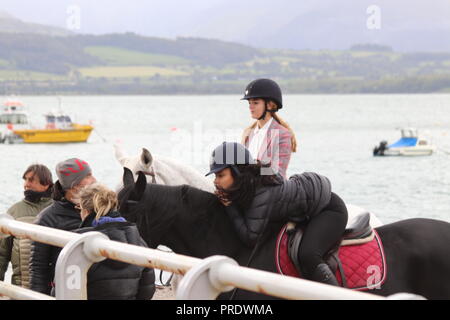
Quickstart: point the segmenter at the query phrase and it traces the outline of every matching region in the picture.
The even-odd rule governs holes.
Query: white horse
[[[166,185],[179,185],[186,184],[208,192],[214,193],[214,185],[212,180],[208,179],[193,168],[172,159],[158,155],[153,156],[148,149],[143,148],[140,155],[128,156],[120,145],[116,144],[114,145],[116,158],[123,167],[126,167],[131,170],[136,179],[138,171],[141,171],[151,177],[147,178],[148,182]]]

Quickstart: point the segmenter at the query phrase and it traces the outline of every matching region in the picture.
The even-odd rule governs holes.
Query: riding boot
[[[330,285],[339,286],[339,284],[335,276],[328,265],[324,263],[320,263],[316,268],[312,275],[311,280],[324,283]]]

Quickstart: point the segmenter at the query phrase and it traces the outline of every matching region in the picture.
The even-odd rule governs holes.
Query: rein
[[[153,172],[145,171],[141,171],[145,174],[144,175],[153,177],[152,178],[152,182],[150,183],[154,184],[156,183],[156,181],[155,174]]]

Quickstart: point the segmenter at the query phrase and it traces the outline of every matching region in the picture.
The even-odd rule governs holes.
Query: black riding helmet
[[[244,97],[240,100],[246,100],[260,98],[266,100],[273,100],[277,105],[280,110],[282,107],[282,93],[280,88],[278,84],[274,81],[270,79],[258,79],[249,83],[246,88]]]
[[[238,176],[240,173],[236,165],[243,164],[245,165],[250,164],[256,164],[256,162],[253,158],[249,150],[239,143],[233,142],[224,142],[216,148],[212,153],[210,161],[210,171],[205,175],[207,176],[211,174],[219,172],[228,167],[232,168]]]

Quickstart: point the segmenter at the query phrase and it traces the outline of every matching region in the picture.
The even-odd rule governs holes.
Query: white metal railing
[[[56,299],[87,299],[87,272],[92,264],[103,260],[107,258],[141,266],[154,268],[173,272],[184,276],[179,284],[176,299],[215,299],[220,293],[229,291],[236,287],[242,289],[287,299],[338,299],[371,300],[385,299],[384,297],[342,288],[254,269],[238,266],[237,262],[226,256],[213,256],[205,259],[201,259],[118,242],[110,240],[103,234],[99,232],[91,232],[80,234],[17,221],[5,214],[0,214],[0,234],[13,235],[19,238],[25,238],[63,248],[58,258],[55,270],[55,289]],[[0,294],[6,295],[16,299],[53,299],[26,289],[1,283],[0,288]],[[419,297],[412,295],[401,295],[394,298],[409,299]]]
[[[56,299],[47,295],[43,294],[27,289],[6,283],[2,281],[0,281],[0,294],[7,297],[11,298],[15,300],[54,300]]]

